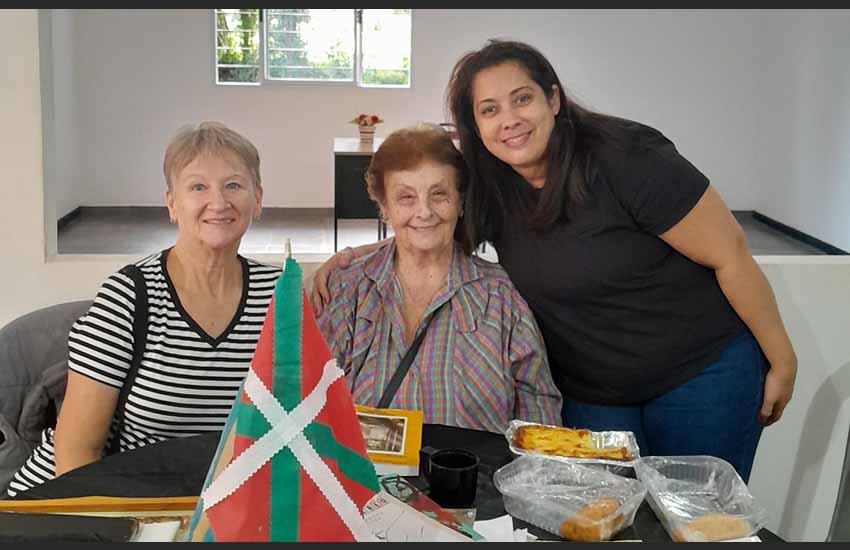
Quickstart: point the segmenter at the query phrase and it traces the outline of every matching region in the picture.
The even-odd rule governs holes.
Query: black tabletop
[[[220,438],[220,432],[212,432],[203,435],[173,439],[127,452],[106,457],[100,461],[80,468],[20,494],[16,499],[39,499],[86,496],[91,495],[133,497],[183,496],[199,494]],[[423,445],[435,448],[461,448],[475,453],[480,460],[476,501],[476,520],[491,519],[505,514],[502,497],[493,484],[493,473],[513,459],[505,438],[499,434],[440,425],[425,425],[423,429]],[[640,540],[648,542],[669,542],[670,538],[645,500],[637,511],[633,525],[617,534],[614,540]],[[542,539],[558,539],[558,537],[515,518],[515,528],[527,528],[529,532]],[[764,542],[778,542],[783,540],[765,528],[757,533]],[[427,484],[422,478],[410,478],[413,484],[427,491]]]

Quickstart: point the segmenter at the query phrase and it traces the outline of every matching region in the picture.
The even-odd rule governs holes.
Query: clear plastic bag
[[[629,431],[614,431],[590,432],[593,445],[598,448],[612,448],[625,447],[631,458],[626,460],[617,460],[601,458],[592,458],[574,457],[543,453],[518,447],[515,443],[515,435],[518,428],[529,425],[545,426],[552,428],[556,427],[513,419],[504,434],[508,442],[509,448],[515,455],[541,455],[566,462],[584,464],[582,463],[608,464],[614,466],[631,466],[640,456],[640,450],[633,432]]]
[[[660,457],[642,457],[634,466],[636,474],[646,487],[649,504],[674,541],[702,542],[735,539],[752,535],[765,525],[768,516],[766,510],[757,502],[731,464],[719,458],[711,456],[680,456]]]
[[[615,534],[633,523],[635,514],[646,493],[644,486],[636,479],[629,479],[612,474],[604,470],[558,460],[542,455],[523,455],[499,469],[494,475],[494,486],[502,493],[506,511],[512,516],[567,539],[583,541],[599,541],[610,540]]]

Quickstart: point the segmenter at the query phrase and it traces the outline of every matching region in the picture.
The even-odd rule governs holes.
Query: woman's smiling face
[[[201,154],[174,176],[171,189],[165,194],[170,215],[178,223],[178,240],[186,240],[215,250],[236,247],[250,226],[253,219],[260,212],[262,197],[262,188],[255,185],[249,171],[234,155],[225,155]]]
[[[425,161],[413,169],[390,172],[385,176],[385,198],[381,207],[395,234],[397,249],[417,253],[426,253],[444,251],[448,247],[453,247],[454,233],[461,209],[461,197],[458,191],[456,170],[452,166],[432,161]]]
[[[560,106],[557,86],[553,85],[548,98],[545,92],[518,63],[506,62],[480,71],[473,80],[472,97],[475,122],[484,145],[491,154],[509,165],[533,185],[545,175],[546,165],[545,154]]]

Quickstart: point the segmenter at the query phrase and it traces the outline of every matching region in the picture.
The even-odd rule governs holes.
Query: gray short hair
[[[243,163],[249,171],[255,186],[261,186],[259,152],[249,140],[221,123],[212,121],[205,121],[196,126],[188,125],[181,127],[170,141],[166,150],[163,163],[163,169],[168,189],[172,188],[172,176],[184,168],[199,156],[203,154],[215,154],[230,153]]]

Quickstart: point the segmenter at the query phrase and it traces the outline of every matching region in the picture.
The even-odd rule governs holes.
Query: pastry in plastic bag
[[[626,447],[596,447],[593,443],[590,430],[565,428],[539,425],[523,425],[516,429],[514,436],[514,445],[521,449],[562,456],[584,458],[602,458],[616,460],[629,460],[633,458]]]
[[[553,534],[576,541],[593,541],[608,540],[622,530],[632,525],[637,510],[646,495],[646,489],[640,481],[612,474],[603,469],[560,460],[545,455],[530,454],[523,455],[496,471],[493,476],[494,487],[503,495],[505,511],[512,516]]]
[[[751,525],[746,520],[729,514],[718,513],[704,515],[696,518],[687,523],[674,533],[674,540],[678,542],[702,542],[717,541],[747,537],[752,531]]]
[[[742,538],[755,534],[766,524],[768,513],[752,495],[744,482],[731,464],[717,457],[702,455],[698,456],[656,456],[644,457],[633,466],[637,476],[647,487],[647,501],[672,539],[679,541],[715,541]]]
[[[585,505],[574,515],[566,519],[560,526],[560,536],[567,539],[577,541],[602,541],[607,540],[622,527],[625,519],[619,512],[620,504],[617,500],[610,498],[600,498]]]

